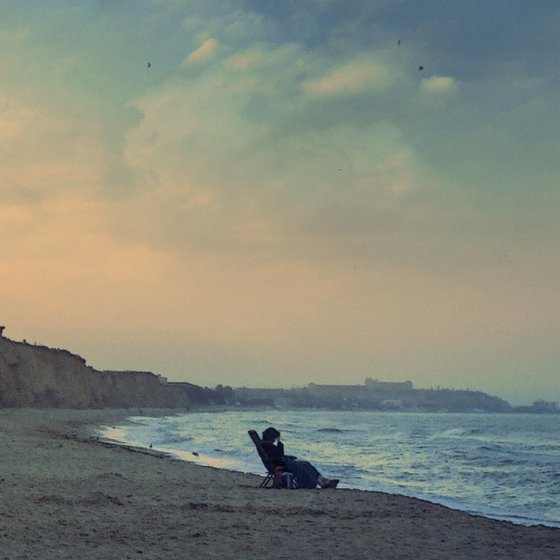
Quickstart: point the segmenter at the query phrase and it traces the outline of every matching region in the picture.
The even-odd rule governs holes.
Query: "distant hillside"
[[[511,412],[512,408],[507,401],[478,391],[439,389],[415,389],[410,381],[400,382],[386,382],[369,379],[362,385],[325,385],[311,384],[305,387],[286,389],[271,389],[239,388],[235,389],[235,397],[240,404],[247,406],[272,406],[285,408],[308,407],[328,409],[351,409],[438,412]]]
[[[216,391],[187,383],[167,383],[164,378],[147,372],[98,371],[88,366],[83,358],[67,351],[10,340],[4,337],[0,326],[0,407],[116,408],[138,407],[171,408],[211,404],[221,399]]]
[[[148,408],[187,408],[219,404],[253,407],[268,406],[288,408],[360,409],[375,410],[457,412],[509,412],[560,413],[556,403],[537,401],[531,406],[512,408],[507,401],[478,391],[439,389],[415,389],[410,381],[400,382],[387,382],[367,379],[363,385],[320,385],[312,383],[305,387],[288,389],[240,388],[219,385],[213,389],[198,386],[188,383],[170,383],[164,378],[149,372],[120,371],[98,371],[87,365],[83,358],[68,351],[22,342],[13,341],[3,336],[4,327],[0,327],[0,407],[115,408],[143,407]]]

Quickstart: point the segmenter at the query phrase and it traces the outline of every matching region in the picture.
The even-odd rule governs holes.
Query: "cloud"
[[[218,41],[214,39],[210,38],[202,43],[199,47],[188,55],[183,64],[190,64],[205,61],[211,59],[215,55],[219,45]]]
[[[366,376],[415,372],[419,386],[439,375],[437,384],[457,386],[447,373],[519,370],[519,380],[542,367],[556,376],[558,321],[557,281],[558,189],[557,127],[550,115],[559,113],[552,27],[539,25],[551,15],[532,10],[534,27],[523,26],[523,50],[511,39],[511,25],[491,30],[497,11],[467,9],[466,26],[450,26],[441,10],[402,10],[392,2],[329,2],[311,0],[279,10],[270,2],[192,0],[140,3],[132,13],[124,2],[32,13],[23,4],[0,22],[2,94],[0,101],[0,224],[4,241],[0,253],[10,270],[0,288],[6,324],[20,324],[19,334],[78,351],[99,366],[148,369],[203,383],[334,381],[351,371],[358,382]],[[436,75],[416,71],[419,62]],[[25,20],[25,33],[11,33]],[[469,88],[468,99],[452,93]]]
[[[456,91],[457,87],[456,79],[448,76],[436,76],[438,75],[422,80],[421,85],[422,91],[435,94],[440,93],[448,93]]]
[[[0,97],[0,141],[5,144],[11,142],[24,135],[26,130],[28,130],[38,115],[39,110],[35,107],[23,104],[17,101],[12,100],[5,97]]]
[[[0,114],[0,139],[3,145],[0,154],[0,180],[3,186],[5,196],[19,197],[31,199],[31,194],[40,199],[59,189],[70,188],[94,188],[99,185],[105,157],[103,129],[94,120],[69,114],[65,114],[63,110],[49,108],[44,105],[27,103],[5,99]]]
[[[353,244],[353,251],[363,251],[383,211],[397,208],[407,196],[434,187],[432,173],[395,125],[382,118],[369,123],[358,119],[340,119],[346,102],[342,99],[324,104],[322,95],[310,97],[303,87],[318,58],[296,45],[273,46],[262,44],[212,61],[200,75],[186,73],[165,83],[134,101],[134,106],[142,115],[142,119],[126,136],[125,156],[127,164],[144,185],[127,205],[131,212],[129,224],[134,222],[131,214],[144,215],[141,231],[135,230],[134,235],[150,236],[183,252],[202,246],[213,252],[266,254],[272,259],[288,253],[296,238],[311,240],[296,251],[323,256],[329,243],[334,254],[342,255]],[[361,88],[383,73],[370,59],[351,65],[344,87]],[[359,242],[358,229],[365,237]]]
[[[321,96],[342,95],[351,95],[373,90],[386,90],[391,84],[394,78],[393,73],[389,67],[377,61],[374,57],[370,56],[345,63],[329,71],[321,77],[304,82],[303,87],[307,93]]]

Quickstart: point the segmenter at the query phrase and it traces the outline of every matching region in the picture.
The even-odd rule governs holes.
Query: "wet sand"
[[[291,559],[458,560],[551,560],[560,557],[560,529],[539,526],[529,527],[474,516],[420,500],[374,492],[351,490],[259,490],[259,477],[190,464],[147,450],[135,450],[100,441],[92,432],[91,425],[120,423],[131,411],[1,410],[0,415],[0,434],[3,444],[0,460],[0,560],[33,559],[167,559],[171,558],[226,559]]]

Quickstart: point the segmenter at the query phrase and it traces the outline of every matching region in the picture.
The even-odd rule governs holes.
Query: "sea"
[[[261,433],[266,427],[273,426],[280,430],[286,453],[312,462],[325,477],[341,479],[339,487],[383,492],[420,498],[474,514],[525,525],[543,525],[560,527],[560,441],[558,437],[560,415],[550,414],[405,413],[397,412],[301,410],[264,410],[260,409],[178,414],[164,417],[132,416],[120,426],[103,426],[100,436],[124,444],[150,448],[171,454],[178,459],[230,470],[264,475],[264,468],[247,433],[251,428]]]

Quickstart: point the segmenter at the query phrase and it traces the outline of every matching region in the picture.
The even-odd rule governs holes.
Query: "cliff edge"
[[[79,408],[119,408],[138,407],[171,408],[212,404],[215,399],[215,391],[187,383],[165,383],[163,378],[149,372],[136,372],[98,371],[87,365],[84,359],[68,351],[11,340],[4,337],[0,326],[0,407],[36,407]]]

